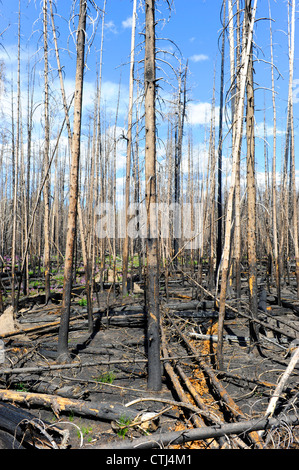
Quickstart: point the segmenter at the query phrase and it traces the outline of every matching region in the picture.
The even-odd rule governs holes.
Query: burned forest
[[[299,106],[298,53],[296,42],[299,3],[294,0],[111,0],[31,1],[14,0],[0,7],[0,96],[1,108],[0,145],[0,449],[83,449],[112,451],[105,464],[140,464],[140,449],[153,449],[147,463],[163,466],[172,464],[191,465],[197,452],[212,450],[293,450],[299,448],[299,245],[298,226],[299,204],[298,115]]]

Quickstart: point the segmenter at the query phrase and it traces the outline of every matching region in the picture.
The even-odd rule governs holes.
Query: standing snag
[[[144,76],[145,98],[145,199],[147,214],[146,258],[147,258],[145,295],[147,318],[147,339],[148,361],[148,389],[157,391],[161,389],[160,338],[159,286],[159,273],[157,223],[157,218],[156,213],[153,209],[157,200],[156,173],[156,113],[155,109],[156,91],[155,36],[155,0],[146,0],[145,5],[145,20],[146,22],[145,41]]]
[[[244,107],[246,87],[251,53],[253,33],[257,4],[257,0],[255,1],[251,11],[251,19],[247,29],[244,18],[243,34],[245,34],[241,60],[240,77],[238,102],[234,118],[235,132],[232,150],[232,171],[230,187],[228,195],[226,214],[224,243],[222,259],[221,274],[221,282],[218,329],[217,358],[218,367],[221,369],[223,365],[223,332],[225,312],[225,305],[227,289],[230,258],[231,240],[233,217],[233,207],[235,195],[235,190],[239,153],[242,140],[243,120]]]
[[[80,0],[80,6],[77,36],[77,58],[75,88],[74,109],[74,119],[72,145],[72,154],[70,178],[70,189],[66,244],[63,291],[63,303],[61,315],[58,343],[58,360],[65,360],[68,355],[68,333],[70,312],[74,251],[75,247],[77,220],[78,190],[78,180],[79,172],[80,150],[82,110],[83,86],[85,39],[86,18],[87,10],[87,0]]]

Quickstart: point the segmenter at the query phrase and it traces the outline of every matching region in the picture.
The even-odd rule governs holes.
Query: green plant
[[[31,287],[36,288],[39,286],[39,282],[37,281],[30,281],[29,284]]]
[[[88,426],[90,427],[82,426],[80,430],[78,428],[77,433],[78,437],[80,437],[82,433],[83,437],[87,436],[91,431],[92,433],[92,427]]]
[[[131,423],[131,421],[130,419],[125,417],[126,416],[121,416],[119,420],[118,422],[117,420],[117,425],[119,426],[119,430],[117,432],[118,436],[123,438],[124,439],[128,431],[128,429]]]
[[[87,304],[87,299],[85,298],[80,298],[78,302],[80,306],[86,306]]]
[[[19,382],[17,385],[16,391],[17,390],[19,392],[27,392],[29,391],[25,384],[23,382]]]
[[[64,279],[64,275],[63,274],[59,274],[55,276],[54,279],[59,283],[63,283]]]
[[[116,377],[113,371],[109,371],[104,373],[95,379],[97,382],[106,383],[112,384],[114,381]]]

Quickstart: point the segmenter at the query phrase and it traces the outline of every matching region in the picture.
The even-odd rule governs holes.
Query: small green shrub
[[[125,417],[126,416],[121,416],[119,421],[117,421],[117,425],[119,426],[119,430],[117,432],[118,436],[123,438],[124,439],[128,431],[131,421],[130,419]]]
[[[97,382],[106,383],[112,384],[114,381],[116,377],[113,371],[109,371],[107,372],[106,372],[95,379]]]
[[[84,437],[88,435],[88,434],[92,432],[92,427],[88,426],[90,427],[82,426],[81,429],[80,429],[83,436]],[[81,435],[79,430],[77,430],[77,434],[79,438],[80,436]]]
[[[17,385],[16,391],[21,392],[28,392],[29,390],[23,382],[19,382]]]

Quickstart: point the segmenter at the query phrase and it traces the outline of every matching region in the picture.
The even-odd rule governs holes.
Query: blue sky
[[[199,154],[203,150],[209,116],[214,82],[214,71],[216,71],[216,107],[219,103],[220,57],[219,48],[219,36],[221,28],[221,0],[174,0],[174,8],[170,15],[163,1],[159,0],[157,36],[164,39],[157,44],[171,52],[176,51],[173,42],[180,48],[183,64],[189,60],[189,71],[188,84],[190,101],[188,111],[189,121]],[[118,126],[125,129],[128,100],[129,65],[128,65],[131,35],[130,20],[132,13],[133,0],[107,0],[105,22],[102,87],[102,103],[105,108],[107,121],[113,123],[115,119],[115,112],[119,86],[120,82],[120,100]],[[256,121],[258,132],[263,132],[264,107],[266,104],[267,114],[268,149],[271,159],[271,131],[273,127],[271,104],[270,60],[268,8],[268,0],[258,0],[257,21],[255,31],[256,51],[258,60],[255,64],[256,96]],[[284,144],[283,135],[286,124],[286,110],[288,81],[287,0],[271,0],[274,53],[275,64],[282,76],[276,80],[278,125],[278,153]],[[22,54],[21,74],[22,78],[22,92],[24,103],[27,99],[27,65],[29,56],[31,67],[36,57],[42,57],[37,51],[42,46],[41,27],[41,2],[22,0],[21,40]],[[18,0],[3,0],[0,5],[0,25],[1,41],[0,58],[4,61],[8,80],[13,76],[16,81],[17,57]],[[57,0],[57,12],[56,21],[60,31],[59,42],[62,63],[64,67],[66,90],[70,94],[74,86],[75,70],[74,44],[68,22],[72,9],[73,1]],[[90,49],[85,77],[84,98],[84,115],[86,125],[88,113],[92,112],[101,33],[101,18],[96,16],[95,10],[91,9],[90,13],[98,28]],[[294,113],[296,137],[298,142],[299,86],[298,49],[295,53],[294,86]],[[138,0],[138,16],[136,45],[142,40],[144,13],[142,6],[143,2]],[[257,172],[263,172],[263,141],[257,138]],[[35,97],[37,104],[42,98],[43,74],[37,75]],[[2,109],[8,112],[10,106],[9,85],[7,96],[1,98]],[[53,96],[59,95],[57,76],[54,71],[52,86]],[[226,54],[227,62],[225,80],[226,85],[225,93],[228,88],[228,45],[226,41]],[[36,129],[42,116],[42,110],[40,106],[35,113]],[[120,148],[119,163],[120,169],[124,169],[124,154]],[[172,70],[168,68],[168,79],[174,81]],[[229,157],[229,140],[223,152]],[[96,0],[98,7],[102,8],[104,0]],[[42,59],[36,68],[42,70]],[[53,54],[52,64],[55,69],[55,59]],[[93,32],[89,27],[89,39]],[[136,58],[142,60],[142,52]],[[57,107],[57,103],[53,100],[53,108]],[[172,41],[165,41],[166,37]],[[298,44],[298,31],[296,37]]]

